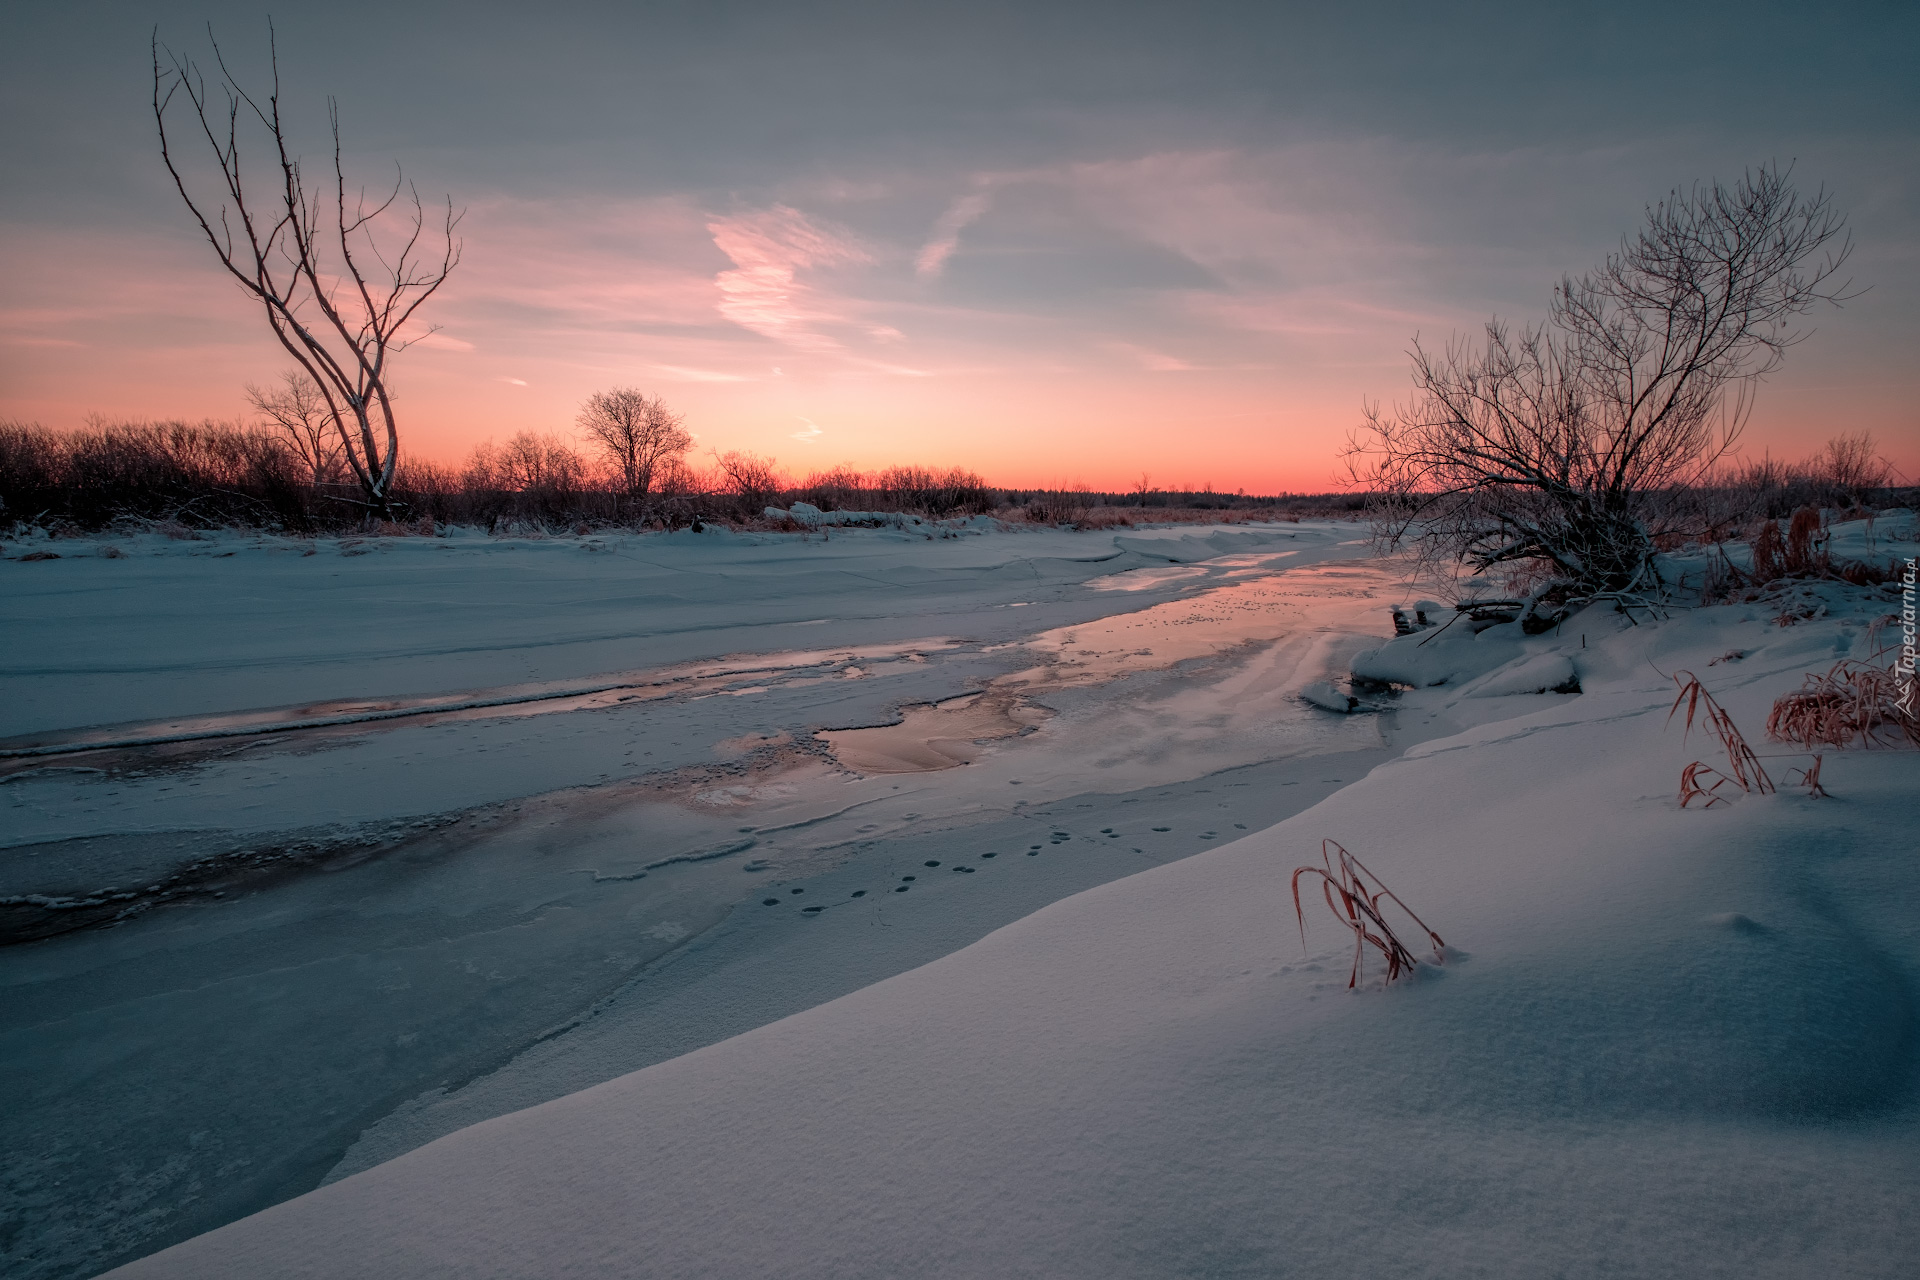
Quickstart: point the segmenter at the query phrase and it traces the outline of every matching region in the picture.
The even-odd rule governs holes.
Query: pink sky
[[[700,195],[469,198],[463,264],[427,313],[440,328],[399,358],[403,449],[446,462],[521,430],[568,433],[579,401],[599,388],[638,385],[681,409],[702,450],[744,448],[772,455],[794,476],[825,465],[961,464],[1002,485],[1130,488],[1144,471],[1160,487],[1316,491],[1336,487],[1338,448],[1365,400],[1404,395],[1409,341],[1473,330],[1494,310],[1514,320],[1538,317],[1557,273],[1596,261],[1658,192],[1622,186],[1626,160],[1601,158],[1598,173],[1540,157],[1486,160],[1502,209],[1491,226],[1459,218],[1460,192],[1413,200],[1460,160],[1376,141],[1286,148],[1177,150],[1007,171],[908,171],[860,181],[814,176],[757,199]],[[0,414],[66,428],[87,418],[239,418],[245,381],[268,381],[288,363],[177,208],[175,218],[116,237],[38,227],[10,237],[0,254],[7,292],[0,314]],[[1798,458],[1840,432],[1871,431],[1908,477],[1920,476],[1915,373],[1896,350],[1902,317],[1884,289],[1817,321],[1821,330],[1762,391],[1745,448]],[[1542,194],[1532,182],[1587,182],[1590,206],[1550,223],[1581,192]],[[1912,273],[1913,263],[1866,245],[1855,265]]]

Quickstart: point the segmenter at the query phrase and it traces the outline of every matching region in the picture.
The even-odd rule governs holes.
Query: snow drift
[[[1060,901],[942,960],[749,1033],[565,1098],[482,1124],[116,1272],[125,1276],[1495,1276],[1908,1274],[1919,1242],[1920,1153],[1913,1100],[1920,909],[1911,868],[1913,752],[1829,753],[1826,801],[1788,792],[1690,812],[1674,800],[1678,769],[1702,749],[1664,722],[1673,687],[1652,667],[1702,670],[1737,643],[1746,657],[1714,669],[1714,693],[1750,733],[1808,665],[1857,643],[1862,614],[1777,629],[1736,607],[1639,628],[1592,609],[1556,639],[1463,634],[1424,647],[1394,640],[1365,663],[1376,678],[1414,686],[1404,710],[1486,722],[1417,748],[1289,821],[1225,847]],[[1303,956],[1286,883],[1329,836],[1355,851],[1459,951],[1412,982],[1347,993],[1347,936],[1313,918]],[[1577,664],[1582,696],[1513,699],[1566,669]],[[1425,687],[1486,676],[1506,672],[1471,703]]]

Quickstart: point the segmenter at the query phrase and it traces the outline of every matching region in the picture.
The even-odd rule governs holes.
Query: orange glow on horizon
[[[1339,488],[1340,451],[1365,402],[1405,395],[1411,338],[1474,331],[1490,311],[1529,314],[1494,297],[1455,301],[1430,278],[1432,252],[1385,222],[1273,212],[1228,160],[1212,153],[999,177],[949,201],[918,241],[888,242],[782,204],[715,215],[688,197],[541,204],[498,198],[470,208],[466,260],[429,311],[440,328],[397,357],[395,379],[405,455],[458,464],[475,445],[529,431],[571,436],[578,404],[596,389],[637,385],[682,412],[698,451],[744,449],[771,456],[795,480],[826,466],[961,465],[1001,487],[1131,490],[1144,471],[1156,488],[1318,493]],[[15,300],[0,311],[0,416],[73,428],[93,413],[111,419],[240,419],[245,382],[267,382],[290,363],[187,227],[174,225],[103,244],[78,232],[43,231],[0,245],[0,268]],[[1835,435],[1869,430],[1904,476],[1920,479],[1920,434],[1909,386],[1887,372],[1886,338],[1841,312],[1762,389],[1743,449],[1798,460]],[[1154,288],[1065,281],[1056,293],[1024,279],[1046,256],[996,245],[994,219],[1022,217],[1020,201],[1096,201],[1117,271],[1161,272]]]

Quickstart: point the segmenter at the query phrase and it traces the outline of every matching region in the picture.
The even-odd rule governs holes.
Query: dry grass
[[[1826,792],[1820,781],[1820,776],[1823,763],[1823,756],[1817,753],[1812,756],[1812,763],[1804,769],[1794,770],[1789,776],[1789,785],[1804,786],[1811,798],[1830,798],[1830,793]]]
[[[1432,943],[1436,963],[1444,963],[1443,941],[1354,856],[1333,840],[1322,840],[1323,867],[1301,866],[1292,875],[1292,890],[1302,941],[1305,946],[1304,915],[1300,895],[1300,881],[1303,876],[1321,877],[1324,900],[1342,924],[1353,932],[1355,949],[1349,988],[1357,987],[1367,946],[1379,951],[1387,964],[1386,983],[1413,971],[1418,962],[1385,920],[1380,903],[1389,899],[1426,934]]]
[[[1711,807],[1713,803],[1724,802],[1726,798],[1718,794],[1720,788],[1733,780],[1701,761],[1694,761],[1683,768],[1678,798],[1683,808],[1687,807],[1695,800],[1704,800],[1704,807]]]
[[[1810,750],[1819,745],[1843,748],[1858,744],[1866,747],[1903,745],[1920,747],[1920,723],[1900,706],[1900,681],[1894,667],[1849,659],[1835,663],[1826,673],[1808,673],[1801,687],[1775,701],[1767,722],[1767,735],[1774,740],[1799,744]]]
[[[1777,789],[1727,712],[1717,704],[1693,673],[1679,670],[1672,678],[1680,689],[1669,714],[1669,721],[1685,707],[1685,732],[1690,732],[1697,714],[1721,741],[1728,757],[1728,771],[1724,773],[1696,760],[1683,770],[1679,798],[1683,808],[1696,799],[1704,799],[1707,807],[1726,798],[1716,793],[1730,781],[1744,793],[1772,793]]]
[[[1804,506],[1795,511],[1791,519],[1786,540],[1785,565],[1789,574],[1796,575],[1824,570],[1827,566],[1825,554],[1816,555],[1814,545],[1823,528],[1819,510],[1809,506]]]

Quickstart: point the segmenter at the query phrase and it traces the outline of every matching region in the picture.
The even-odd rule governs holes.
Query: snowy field
[[[333,543],[237,537],[56,542],[59,560],[0,562],[8,646],[0,670],[0,919],[17,945],[0,950],[7,1094],[7,1274],[81,1276],[229,1221],[471,1123],[574,1091],[759,1026],[950,953],[1052,901],[1274,823],[1360,776],[1388,753],[1378,720],[1328,718],[1294,696],[1386,632],[1391,580],[1348,524],[1122,531],[848,530],[812,538],[718,534],[514,541],[462,537]]]
[[[178,740],[2,758],[8,927],[6,1045],[8,1275],[81,1276],[133,1257],[127,1276],[1909,1276],[1920,1253],[1919,897],[1912,750],[1827,751],[1820,799],[1787,782],[1809,760],[1762,738],[1769,705],[1809,673],[1885,642],[1894,593],[1825,582],[1764,602],[1631,617],[1597,606],[1541,636],[1466,624],[1391,640],[1386,608],[1408,595],[1343,524],[1262,529],[670,538],[524,544],[397,541],[361,548],[242,542],[131,548],[128,558],[5,563],[7,750]],[[1347,990],[1351,940],[1313,903],[1303,948],[1287,881],[1331,837],[1363,858],[1448,944],[1407,983]],[[1697,673],[1759,749],[1780,790],[1683,810],[1675,795],[1687,762],[1725,763],[1716,742],[1667,719],[1679,669]],[[1319,710],[1299,695],[1347,669],[1412,687],[1350,717]],[[1880,524],[1878,553],[1913,554],[1912,521]]]

